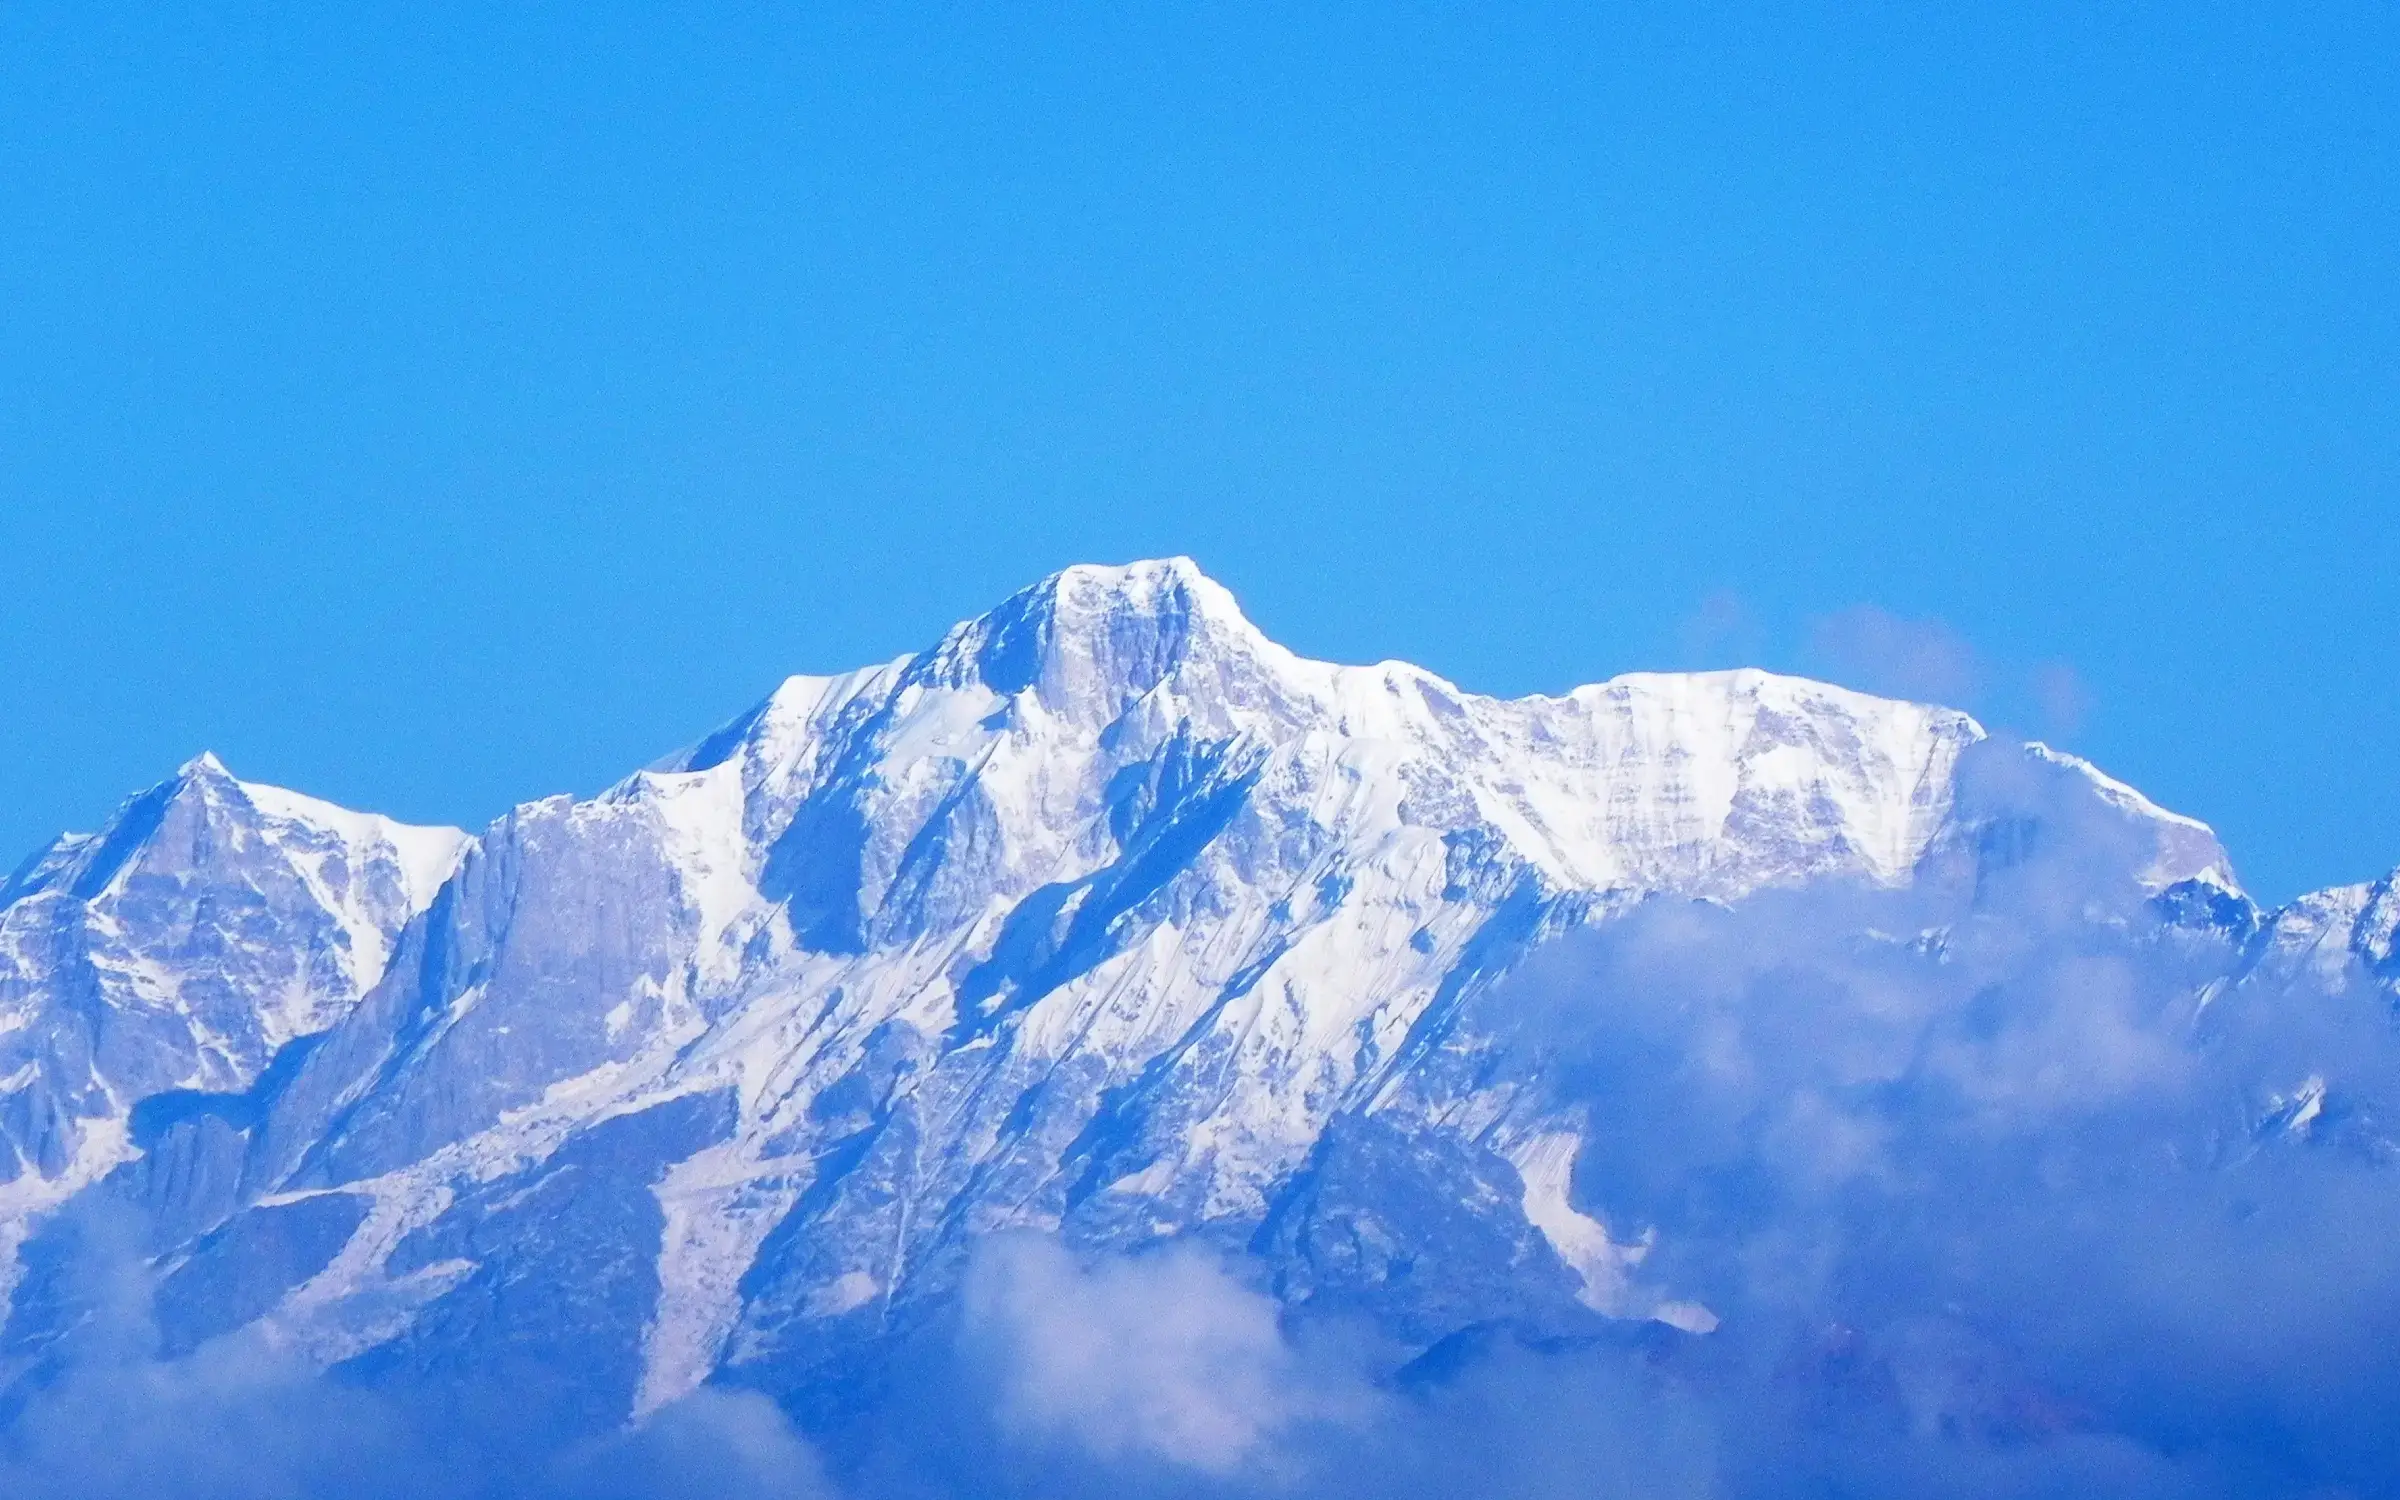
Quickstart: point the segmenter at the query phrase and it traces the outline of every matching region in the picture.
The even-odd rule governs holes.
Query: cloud
[[[1690,615],[1678,624],[1678,642],[1683,660],[1705,667],[1720,667],[1741,664],[1743,658],[1754,657],[1759,650],[1760,630],[1741,597],[1730,588],[1719,588],[1708,593]]]
[[[1310,1365],[1285,1341],[1276,1302],[1232,1278],[1214,1258],[1195,1248],[1174,1245],[1154,1254],[1080,1264],[1057,1241],[1018,1234],[987,1242],[970,1271],[965,1294],[966,1328],[997,1375],[997,1416],[1005,1433],[1036,1445],[1070,1445],[1104,1461],[1153,1461],[1217,1476],[1282,1470],[1293,1438],[1309,1428],[1357,1425],[1373,1410],[1372,1393],[1342,1372]]]
[[[1663,901],[1557,944],[1482,1002],[1509,1045],[1543,1057],[1548,1106],[1585,1122],[1576,1201],[1622,1233],[1656,1235],[1639,1272],[1656,1294],[1701,1300],[1724,1318],[1722,1330],[1674,1365],[1720,1449],[1728,1494],[1777,1494],[1788,1486],[1857,1494],[2385,1494],[2400,1451],[2388,1419],[2400,1390],[2400,1033],[2364,976],[2236,975],[2254,955],[2232,934],[2178,927],[2110,872],[2127,868],[2107,818],[2082,816],[2052,788],[1998,781],[1982,789],[1995,820],[2017,832],[1980,849],[1972,878],[1902,889],[1771,892],[1733,907]],[[2323,1087],[2304,1121],[2290,1101]]]
[[[1814,620],[1809,629],[1808,650],[1847,685],[1883,695],[1954,706],[1970,704],[1979,694],[1984,672],[1977,652],[1949,625],[1935,618],[1909,618],[1870,604],[1859,604]]]
[[[772,1400],[758,1392],[704,1388],[664,1408],[633,1430],[569,1452],[556,1463],[559,1500],[665,1500],[669,1497],[704,1496],[711,1500],[808,1500],[836,1493],[819,1459]]]
[[[1969,709],[2013,723],[2052,742],[2069,742],[2082,730],[2096,705],[2093,690],[2072,663],[2055,659],[2030,664],[1992,658],[1944,621],[1933,617],[1907,617],[1871,604],[1859,604],[1811,621],[1805,648],[1820,670],[1843,684],[1878,694]]]
[[[183,1360],[114,1358],[75,1368],[18,1412],[0,1443],[0,1494],[76,1497],[80,1500],[240,1500],[338,1493],[362,1497],[473,1494],[468,1486],[451,1487],[435,1449],[373,1394],[341,1386],[252,1335],[223,1340]]]
[[[182,1357],[163,1357],[151,1307],[157,1271],[143,1259],[143,1226],[121,1204],[78,1210],[51,1292],[80,1310],[70,1334],[26,1365],[23,1352],[0,1372],[14,1380],[0,1395],[0,1495],[87,1500],[382,1500],[664,1500],[701,1493],[719,1500],[814,1500],[834,1493],[812,1451],[772,1402],[753,1393],[704,1389],[620,1433],[548,1426],[539,1402],[458,1422],[433,1420],[388,1395],[329,1374],[284,1345],[264,1323],[214,1339]]]
[[[2090,689],[2072,665],[2062,661],[2040,663],[2026,674],[2026,691],[2035,711],[2035,723],[2044,736],[2053,740],[2066,740],[2079,732],[2092,711],[2094,700]]]

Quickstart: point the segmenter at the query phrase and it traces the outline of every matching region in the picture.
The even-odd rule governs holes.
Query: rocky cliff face
[[[1495,1316],[1563,1326],[1635,1317],[1704,1332],[1711,1309],[1643,1276],[1639,1227],[1602,1223],[1576,1191],[1584,1119],[1545,1091],[1486,994],[1541,940],[1662,897],[1727,902],[1786,887],[1974,888],[2063,820],[2109,863],[2093,880],[2157,904],[2255,968],[2266,946],[2389,969],[2388,890],[2260,915],[2238,893],[2213,836],[2068,756],[1990,741],[1966,715],[1759,672],[1627,676],[1554,698],[1483,699],[1405,664],[1347,668],[1299,659],[1258,634],[1220,586],[1178,561],[1065,571],[911,657],[837,678],[796,678],[701,744],[588,800],[528,803],[477,837],[397,826],[233,779],[208,759],[26,865],[0,895],[0,1196],[12,1359],[34,1363],[75,1311],[59,1244],[102,1210],[138,1214],[170,1347],[262,1319],[320,1359],[387,1382],[564,1362],[595,1421],[652,1408],[711,1378],[763,1385],[803,1404],[870,1380],[879,1351],[941,1314],[978,1236],[1020,1226],[1111,1249],[1188,1235],[1257,1251],[1287,1306],[1357,1309],[1416,1346]]]

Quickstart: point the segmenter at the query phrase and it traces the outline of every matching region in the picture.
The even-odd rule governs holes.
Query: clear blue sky
[[[964,7],[858,17],[855,7],[292,7],[291,12],[11,3],[0,14],[0,865],[211,746],[240,773],[417,819],[477,823],[530,796],[593,789],[738,710],[786,674],[885,659],[1064,562],[1189,552],[1293,648],[1337,659],[1412,658],[1487,692],[1553,690],[1627,669],[1753,663],[1949,694],[1998,723],[2047,733],[2221,830],[2251,884],[2271,897],[2400,865],[2400,493],[2400,12],[2388,5],[1959,6],[1943,21],[1850,7]]]

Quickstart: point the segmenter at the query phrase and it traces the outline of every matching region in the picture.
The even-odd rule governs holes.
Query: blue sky
[[[1627,669],[1754,663],[1961,700],[1993,722],[2051,736],[2218,828],[2262,895],[2373,875],[2400,862],[2400,705],[2388,654],[2399,615],[2400,15],[2386,5],[1961,8],[1945,20],[1809,7],[1433,7],[847,8],[423,7],[386,17],[27,4],[0,9],[0,846],[23,851],[212,746],[240,773],[416,819],[479,823],[520,798],[593,789],[738,710],[783,676],[891,657],[1065,562],[1191,553],[1296,650],[1341,659],[1412,658],[1486,692],[1551,691]]]

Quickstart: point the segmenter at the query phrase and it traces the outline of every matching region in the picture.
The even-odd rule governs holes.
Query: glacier
[[[1279,1315],[1368,1325],[1395,1369],[1498,1326],[1530,1338],[1712,1340],[1731,1312],[1669,1219],[1604,1202],[1631,1147],[1602,1096],[1560,1088],[1525,1017],[1547,953],[1681,909],[1717,913],[1816,894],[1911,926],[1852,934],[1931,961],[2036,845],[2079,852],[2056,897],[2077,921],[2171,949],[2195,1014],[2225,1014],[2303,983],[2400,997],[2400,875],[2263,911],[2244,894],[2216,837],[2072,755],[1991,735],[1968,714],[1755,670],[1623,676],[1557,696],[1490,699],[1404,663],[1334,666],[1280,648],[1189,560],[1067,568],[910,656],[836,677],[793,677],[732,723],[594,796],[526,802],[478,833],[410,827],[241,780],[204,755],[85,834],[37,851],[0,890],[0,1382],[40,1384],[94,1312],[76,1260],[105,1228],[154,1278],[156,1335],[169,1356],[243,1334],[379,1390],[511,1381],[591,1431],[650,1416],[708,1389],[757,1390],[821,1428],[904,1382],[907,1353],[951,1326],[982,1247],[1035,1233],[1087,1259],[1190,1246],[1245,1259]],[[2381,1151],[2380,1127],[2311,1074],[2237,1100],[2243,1139],[2344,1128]]]

